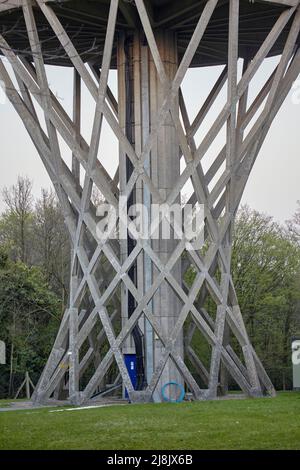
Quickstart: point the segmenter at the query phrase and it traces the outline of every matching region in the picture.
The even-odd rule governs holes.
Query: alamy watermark
[[[180,240],[184,239],[186,243],[186,249],[190,251],[202,249],[204,242],[204,224],[205,214],[204,205],[196,205],[186,204],[183,208],[180,204],[174,203],[173,205],[163,204],[153,204],[149,207],[142,204],[135,204],[128,207],[127,198],[121,195],[118,207],[117,208],[109,204],[104,203],[99,205],[97,209],[97,215],[100,219],[97,224],[96,229],[97,236],[100,242],[104,242],[108,239],[112,239],[127,240],[129,234],[133,240]]]

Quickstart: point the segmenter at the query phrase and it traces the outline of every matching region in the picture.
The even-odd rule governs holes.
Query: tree
[[[41,198],[37,202],[35,206],[35,218],[34,229],[36,264],[42,268],[48,281],[54,292],[62,298],[63,307],[67,301],[67,292],[69,283],[70,259],[70,244],[68,235],[60,208],[56,197],[52,190],[48,191],[42,188]]]
[[[234,235],[232,264],[233,276],[241,308],[249,335],[252,342],[266,368],[270,370],[270,374],[278,387],[284,386],[283,382],[285,371],[289,376],[291,372],[290,349],[290,338],[298,330],[300,323],[300,292],[299,288],[300,274],[300,246],[290,234],[286,226],[282,226],[274,222],[271,217],[252,210],[245,206],[239,212],[235,228]]]
[[[67,289],[69,284],[70,258],[70,246],[68,233],[65,227],[64,220],[56,196],[52,190],[42,189],[41,198],[34,202],[31,192],[32,184],[27,178],[19,177],[17,184],[8,189],[6,188],[3,193],[7,208],[0,218],[0,245],[8,254],[10,259],[22,262],[30,266],[38,266],[44,271],[46,278],[54,292],[61,297],[63,307],[67,302]]]
[[[7,366],[3,366],[0,382],[0,396],[4,397],[8,396],[13,397],[15,391],[24,377],[25,371],[29,372],[34,381],[37,381],[50,351],[61,319],[61,309],[60,300],[51,291],[41,270],[36,267],[29,267],[22,263],[11,261],[3,249],[0,249],[0,326],[1,336],[7,345],[9,362]]]
[[[294,241],[300,245],[300,201],[297,201],[297,208],[295,213],[291,220],[287,220],[287,226],[291,237]]]
[[[7,208],[2,217],[0,229],[2,246],[4,243],[10,252],[10,255],[13,259],[21,261],[25,263],[31,263],[29,246],[32,234],[33,208],[32,183],[28,178],[19,176],[16,184],[8,188],[4,188],[2,195]]]
[[[277,223],[269,216],[250,209],[248,206],[243,206],[238,213],[234,229],[232,260],[232,273],[234,283],[247,330],[252,343],[273,381],[274,385],[279,389],[291,386],[291,374],[292,370],[290,346],[291,342],[291,336],[300,331],[300,239],[295,236],[300,227],[294,217],[292,232],[290,226],[283,226]],[[193,348],[200,354],[205,365],[209,367],[211,350],[198,332],[194,336]],[[214,320],[216,313],[216,304],[210,297],[205,303],[204,307]],[[185,277],[187,284],[192,285],[196,274],[194,269],[190,268]],[[231,337],[232,346],[243,361],[241,349],[235,339]],[[215,276],[217,283],[219,279],[218,272]]]

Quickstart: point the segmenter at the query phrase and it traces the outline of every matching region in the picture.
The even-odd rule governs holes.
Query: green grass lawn
[[[75,411],[49,412],[50,408],[24,411],[0,412],[0,449],[86,449],[129,450],[206,449],[300,449],[300,393],[280,393],[277,398],[236,400],[174,404],[115,406],[104,408]]]

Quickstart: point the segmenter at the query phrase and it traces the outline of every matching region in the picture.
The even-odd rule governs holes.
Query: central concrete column
[[[156,124],[158,115],[164,99],[165,91],[161,83],[149,48],[143,34],[137,32],[130,37],[120,36],[118,54],[119,110],[121,125],[134,146],[138,157],[148,137]],[[179,146],[175,127],[169,112],[166,118],[160,127],[150,154],[146,157],[145,168],[164,201],[167,198],[180,174]],[[157,319],[166,338],[170,337],[181,309],[182,303],[165,280],[154,296],[153,300],[148,306]],[[144,354],[144,370],[147,384],[151,382],[152,376],[163,354],[163,345],[146,319],[138,325],[143,336]],[[168,79],[173,80],[178,67],[178,60],[176,35],[172,32],[158,31],[156,35],[156,40]],[[159,271],[146,254],[140,256],[135,267],[133,275],[138,290],[142,293],[147,292],[159,274]],[[171,228],[169,239],[163,239],[161,226],[158,239],[152,240],[151,244],[153,249],[164,265],[166,265],[178,243]],[[162,398],[161,393],[162,386],[169,382],[174,382],[182,383],[182,378],[173,361],[169,358],[155,391],[154,399],[159,402]],[[155,203],[148,188],[140,181],[131,196],[131,202],[142,203],[150,209],[151,204]],[[124,194],[124,189],[129,178],[127,157],[120,151],[120,193]],[[128,300],[128,294],[124,288],[122,299],[122,315],[124,320],[130,316],[130,306]],[[132,336],[127,342],[122,352],[127,353],[136,350]],[[173,274],[181,285],[181,265],[179,260],[173,270]],[[128,242],[122,242],[121,247],[123,262],[129,254]],[[183,356],[183,339],[182,334],[176,342],[177,352]],[[174,106],[179,116],[179,99]],[[171,386],[170,393],[174,397],[174,391]],[[180,205],[180,197],[176,202]]]

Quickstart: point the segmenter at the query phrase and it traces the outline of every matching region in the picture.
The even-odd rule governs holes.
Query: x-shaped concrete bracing
[[[130,142],[119,124],[117,102],[108,86],[108,78],[114,41],[116,21],[119,4],[118,0],[111,0],[101,74],[86,67],[51,7],[42,0],[37,0],[35,6],[41,9],[72,63],[78,77],[86,86],[96,103],[91,142],[87,143],[80,133],[80,125],[72,120],[50,90],[31,1],[23,0],[23,8],[34,64],[17,55],[4,38],[0,35],[0,48],[12,67],[18,82],[17,91],[2,59],[0,63],[0,77],[6,87],[7,94],[21,118],[55,186],[72,242],[72,275],[69,307],[66,311],[52,351],[35,393],[35,399],[42,401],[48,399],[58,387],[67,372],[61,364],[69,364],[69,397],[79,403],[89,400],[115,359],[123,382],[132,400],[151,400],[165,365],[169,358],[175,363],[188,387],[197,399],[212,398],[217,394],[221,364],[247,395],[274,394],[274,389],[248,338],[240,310],[230,271],[232,230],[235,214],[252,168],[272,122],[300,71],[300,51],[295,47],[300,28],[300,12],[298,6],[288,7],[279,17],[255,56],[245,59],[242,77],[238,80],[238,36],[239,0],[230,0],[228,52],[228,62],[194,121],[190,123],[181,87],[182,83],[216,6],[218,0],[208,0],[173,81],[168,79],[143,0],[136,0],[136,6],[164,94],[157,120],[139,154]],[[123,194],[128,198],[138,182],[142,181],[150,192],[153,202],[165,204],[169,207],[176,201],[187,181],[191,180],[194,192],[189,202],[204,204],[207,240],[211,241],[204,257],[197,251],[187,251],[190,261],[197,270],[195,281],[189,290],[183,288],[172,274],[172,269],[186,251],[187,240],[184,235],[167,262],[163,263],[148,241],[137,238],[135,247],[123,264],[109,239],[97,239],[95,209],[91,201],[93,183],[97,186],[107,201],[115,208],[119,207],[118,173],[112,179],[97,156],[104,117],[118,140],[121,150],[131,160],[133,171]],[[122,346],[143,314],[145,315],[164,347],[163,353],[145,390],[139,393],[134,390],[123,359]],[[163,199],[145,168],[146,160],[157,138],[158,130],[170,113],[176,131],[181,155],[185,162],[185,167],[167,198]],[[183,304],[172,333],[167,337],[162,333],[160,324],[148,305],[164,280],[170,285]],[[291,18],[293,18],[287,40],[279,63],[251,105],[247,105],[249,84]],[[84,390],[79,390],[79,378],[96,352],[91,345],[79,363],[79,351],[85,340],[89,338],[99,317],[103,328],[99,336],[108,338],[110,349],[99,363]],[[132,315],[122,326],[117,337],[111,324],[116,312],[109,316],[107,306],[122,283],[131,294],[137,305]],[[150,289],[141,294],[127,273],[141,253],[146,253],[158,272]],[[207,389],[201,389],[174,346],[190,314],[192,324],[187,341],[188,354],[207,382]],[[227,98],[226,103],[198,147],[194,138],[206,115],[221,91],[227,82]],[[190,345],[195,327],[199,329],[212,347],[210,370],[206,370]],[[205,174],[201,161],[225,124],[226,125],[226,143]],[[86,173],[82,187],[76,174],[68,168],[60,152],[58,133]],[[112,280],[104,291],[100,292],[100,281],[95,272],[102,254],[109,260]],[[226,328],[230,328],[241,346],[244,358],[245,366],[224,339]],[[212,320],[202,308],[206,295],[211,295],[217,305],[216,320]],[[97,245],[89,260],[83,236],[85,227]],[[81,300],[87,291],[94,306],[88,315],[80,309]],[[47,133],[41,128],[32,97],[44,112]],[[209,186],[224,164],[225,169],[210,191]],[[176,234],[181,232],[181,228],[165,213]],[[221,272],[221,285],[213,278],[218,266]],[[258,116],[245,138],[245,130],[257,113]],[[178,93],[180,97],[181,121],[176,111]],[[199,292],[204,292],[201,306],[196,308]],[[160,223],[159,218],[152,226],[152,234]],[[82,274],[78,277],[78,265]]]

